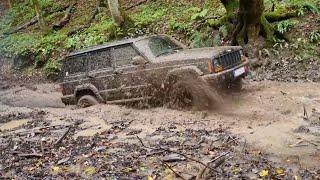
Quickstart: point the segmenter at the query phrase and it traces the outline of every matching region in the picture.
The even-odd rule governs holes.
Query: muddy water
[[[233,132],[239,134],[244,137],[249,143],[265,152],[270,153],[276,161],[284,162],[289,165],[294,165],[298,168],[307,168],[320,167],[320,136],[312,135],[312,133],[296,133],[295,130],[301,126],[308,126],[310,122],[303,120],[303,107],[305,107],[310,116],[312,109],[320,109],[320,99],[319,84],[313,83],[307,83],[303,84],[297,83],[266,83],[263,87],[252,94],[254,98],[250,98],[247,96],[240,97],[248,100],[241,105],[238,105],[239,110],[235,110],[236,114],[243,115],[243,111],[242,108],[247,107],[251,113],[247,111],[248,119],[252,118],[246,127],[245,125],[233,128]]]
[[[243,135],[250,144],[259,149],[263,152],[271,153],[271,156],[275,161],[285,163],[289,165],[293,165],[297,168],[305,168],[320,167],[320,149],[316,146],[311,143],[313,142],[317,143],[320,138],[309,134],[294,133],[293,130],[303,124],[306,124],[303,122],[292,123],[288,122],[282,122],[280,123],[275,123],[267,126],[257,127],[253,131],[244,133]]]
[[[16,87],[12,89],[0,90],[0,103],[11,106],[17,107],[40,108],[44,107],[63,108],[65,107],[63,103],[61,102],[60,98],[60,94],[58,85],[50,84],[42,84],[40,85],[31,85],[27,87]]]
[[[75,139],[80,136],[93,136],[98,133],[100,133],[104,131],[108,130],[113,126],[106,124],[106,122],[104,120],[98,117],[90,117],[80,126],[83,130],[80,131],[75,134],[74,137]]]
[[[0,130],[2,131],[7,130],[11,130],[15,128],[17,128],[27,123],[30,120],[24,119],[20,119],[22,120],[15,120],[5,123],[0,123]]]
[[[196,130],[201,129],[212,130],[218,127],[224,127],[228,128],[235,134],[245,139],[253,148],[257,148],[259,151],[269,153],[274,160],[283,162],[290,166],[312,168],[320,167],[319,152],[319,148],[311,143],[319,144],[319,137],[308,133],[295,133],[294,130],[302,125],[309,125],[302,119],[303,113],[303,105],[310,114],[312,109],[316,109],[320,110],[320,97],[319,84],[311,83],[281,83],[264,81],[266,82],[252,82],[245,85],[245,89],[240,93],[232,93],[224,96],[225,103],[223,107],[218,110],[205,111],[176,110],[165,108],[157,108],[137,110],[115,105],[100,105],[83,109],[78,109],[72,106],[63,108],[53,108],[62,105],[59,101],[60,93],[56,90],[50,91],[46,84],[43,88],[39,84],[36,91],[19,91],[12,89],[0,92],[0,99],[13,100],[21,103],[18,105],[24,107],[13,107],[18,112],[26,109],[33,109],[35,103],[42,101],[48,101],[40,108],[47,113],[45,119],[52,124],[71,124],[77,120],[81,120],[80,129],[76,133],[75,138],[82,136],[91,136],[109,129],[114,126],[125,127],[119,130],[116,141],[124,141],[136,143],[137,140],[135,136],[147,137],[159,128],[168,128],[178,132],[187,129],[192,129]],[[28,93],[32,94],[32,100],[21,100],[29,95]],[[158,137],[158,139],[150,139],[155,142],[163,137]],[[20,96],[22,92],[25,96]],[[1,115],[5,111],[0,111]],[[296,143],[303,140],[300,144]],[[312,131],[316,131],[315,127]],[[291,146],[296,144],[299,146]]]

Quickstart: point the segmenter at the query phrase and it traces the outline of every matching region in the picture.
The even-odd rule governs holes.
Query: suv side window
[[[139,56],[139,55],[135,49],[133,48],[131,44],[126,44],[124,45],[116,46],[112,48],[111,52],[112,56],[112,58],[114,65],[118,67],[121,66],[128,66],[132,65],[132,59],[137,56]]]
[[[81,72],[85,72],[87,67],[86,68],[87,64],[86,59],[85,53],[84,55],[73,56],[69,57],[64,60],[63,59],[62,70],[64,76],[74,74]]]
[[[110,48],[106,48],[108,49],[102,49],[94,51],[91,52],[87,54],[88,62],[88,71],[93,71],[99,69],[110,68],[112,67],[111,58],[111,52]]]

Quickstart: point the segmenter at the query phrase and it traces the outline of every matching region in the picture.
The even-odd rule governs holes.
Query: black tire
[[[99,104],[99,103],[95,97],[90,95],[85,95],[83,96],[79,99],[77,104],[80,108],[84,108],[92,106]]]
[[[229,86],[229,89],[233,91],[241,91],[242,89],[242,87],[243,83],[242,78],[238,78],[240,79],[236,79],[236,80],[231,82]]]
[[[217,87],[218,91],[222,92],[220,93],[231,92],[229,91],[234,92],[241,91],[242,87],[242,78],[240,78],[232,81],[230,80],[231,81],[226,81],[215,84],[214,86]]]

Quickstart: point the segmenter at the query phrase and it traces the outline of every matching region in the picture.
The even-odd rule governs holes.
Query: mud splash
[[[210,110],[215,109],[219,107],[223,104],[223,99],[215,88],[197,76],[190,74],[185,73],[182,77],[167,78],[157,76],[157,78],[149,79],[147,83],[151,85],[144,94],[149,95],[152,97],[150,101],[148,101],[149,105],[153,107],[162,106],[174,109],[182,109],[205,110]]]

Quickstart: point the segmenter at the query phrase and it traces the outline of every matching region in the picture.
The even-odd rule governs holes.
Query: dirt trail
[[[195,131],[200,130],[213,131],[219,128],[228,129],[239,138],[244,139],[258,152],[267,153],[272,160],[286,165],[294,170],[302,168],[316,169],[320,167],[320,138],[319,127],[307,120],[320,109],[320,85],[316,83],[286,83],[264,81],[246,83],[244,90],[239,93],[228,94],[225,98],[224,107],[218,110],[206,111],[174,110],[165,108],[133,109],[115,105],[100,105],[83,109],[78,109],[73,106],[64,107],[60,100],[60,94],[56,85],[50,84],[41,84],[34,87],[18,87],[2,90],[0,92],[0,126],[2,136],[9,133],[22,132],[25,127],[49,126],[68,126],[76,123],[80,124],[73,136],[74,140],[81,136],[92,136],[97,133],[101,133],[115,127],[122,129],[117,134],[114,142],[138,143],[136,135],[150,142],[157,142],[164,138],[162,134],[150,136],[161,129],[172,129],[177,132],[182,132],[190,129]],[[43,111],[44,122],[34,121],[32,126],[27,115],[35,111]],[[65,129],[56,131],[55,136],[57,139]],[[304,115],[303,106],[309,115]],[[309,131],[297,131],[301,128]],[[170,138],[178,140],[178,136]],[[14,128],[9,131],[9,127]],[[320,125],[319,115],[318,120]]]

